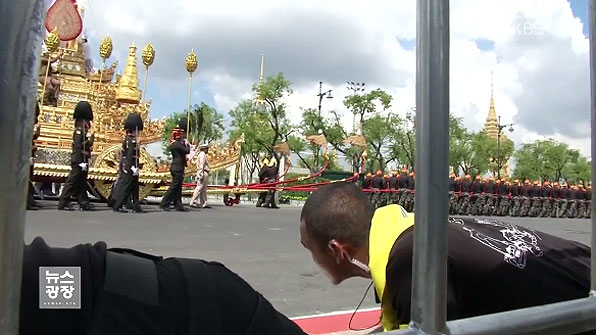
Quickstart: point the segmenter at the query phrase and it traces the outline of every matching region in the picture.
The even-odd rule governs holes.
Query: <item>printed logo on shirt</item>
[[[39,309],[81,309],[81,274],[80,267],[39,267]]]
[[[461,219],[454,218],[450,218],[449,221],[462,226],[465,231],[469,232],[470,237],[486,246],[503,255],[505,262],[514,266],[520,269],[525,269],[528,255],[532,255],[536,257],[540,257],[544,254],[538,244],[541,239],[536,233],[527,229],[508,223],[496,220],[474,220],[472,224]],[[500,235],[494,236],[489,236],[474,229],[475,224],[493,226],[499,229]]]

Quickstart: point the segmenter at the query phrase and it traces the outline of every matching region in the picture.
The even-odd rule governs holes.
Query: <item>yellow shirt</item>
[[[399,325],[395,318],[395,314],[390,299],[382,300],[386,282],[386,268],[390,252],[396,240],[402,232],[414,225],[414,214],[406,212],[400,205],[387,205],[376,210],[372,220],[369,235],[369,266],[377,295],[381,300],[382,313],[381,322],[385,331],[407,328],[407,325]]]

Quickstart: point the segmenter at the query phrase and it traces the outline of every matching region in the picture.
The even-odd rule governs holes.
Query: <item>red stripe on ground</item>
[[[346,312],[335,315],[326,315],[303,318],[292,320],[297,324],[308,334],[324,334],[336,332],[340,332],[350,330],[349,324],[350,318],[353,312]],[[352,328],[357,329],[372,327],[379,322],[381,313],[379,308],[378,310],[357,312],[352,321]]]

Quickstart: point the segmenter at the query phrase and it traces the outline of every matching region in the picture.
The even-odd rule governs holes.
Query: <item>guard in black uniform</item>
[[[266,181],[272,183],[276,181],[278,176],[278,169],[277,160],[272,156],[265,171],[265,175]],[[276,190],[274,188],[268,190],[263,207],[267,208],[278,209],[278,207],[275,202],[275,196]]]
[[[113,210],[117,212],[127,212],[122,207],[131,196],[132,198],[132,207],[134,213],[142,213],[143,211],[139,202],[139,159],[140,151],[138,140],[139,132],[143,130],[143,122],[139,113],[133,113],[128,115],[125,121],[124,127],[127,133],[123,146],[123,164],[121,172],[122,176],[122,181],[117,189]]]
[[[176,211],[189,211],[182,205],[182,184],[184,177],[184,172],[187,161],[186,157],[190,152],[190,146],[185,136],[187,127],[187,118],[185,117],[180,120],[178,128],[174,129],[173,134],[172,142],[168,148],[171,153],[173,158],[170,170],[172,176],[172,180],[169,188],[162,200],[159,206],[163,211],[170,211],[169,204],[173,201]]]
[[[71,169],[63,188],[58,205],[58,210],[68,210],[72,209],[69,204],[71,196],[76,196],[80,210],[92,210],[87,193],[87,178],[89,165],[89,161],[94,140],[94,133],[90,138],[87,136],[93,119],[93,114],[91,106],[87,101],[80,101],[75,108],[73,116],[75,120],[75,129],[73,135],[73,139],[71,161]]]
[[[405,209],[409,212],[414,212],[415,208],[415,172],[411,171],[409,175],[408,185],[408,189],[407,198],[405,204]]]
[[[267,181],[267,177],[266,177],[269,160],[266,157],[261,163],[261,167],[259,171],[259,183],[266,183]],[[264,191],[259,193],[256,205],[256,207],[262,207],[263,203],[264,203],[268,192]]]
[[[101,334],[120,335],[196,335],[200,334],[219,335],[245,334],[250,335],[291,335],[304,333],[297,325],[280,313],[260,294],[241,278],[221,264],[196,259],[174,258],[163,258],[128,249],[108,249],[104,242],[78,245],[72,248],[51,248],[41,238],[37,238],[29,245],[25,246],[24,253],[21,292],[20,335],[77,335],[82,334],[97,335]],[[39,309],[39,266],[78,266],[81,272],[81,309]]]

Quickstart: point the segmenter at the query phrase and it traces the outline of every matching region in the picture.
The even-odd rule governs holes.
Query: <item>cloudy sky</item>
[[[134,41],[139,47],[151,41],[156,50],[156,61],[149,71],[147,97],[153,98],[152,117],[157,118],[184,109],[187,104],[188,76],[184,67],[184,59],[192,47],[198,55],[199,67],[193,78],[193,104],[203,101],[214,106],[225,115],[241,100],[252,97],[251,86],[259,78],[260,55],[265,53],[265,73],[270,76],[282,71],[293,84],[294,94],[288,98],[292,120],[299,122],[299,107],[317,107],[318,82],[323,81],[324,89],[332,89],[335,98],[323,101],[323,111],[335,110],[346,114],[346,125],[351,126],[352,118],[343,105],[342,98],[347,94],[346,81],[365,82],[368,89],[382,88],[394,96],[392,111],[405,114],[415,103],[415,0],[325,1],[276,1],[254,0],[250,1],[132,0],[86,0],[85,30],[93,46],[96,67],[100,64],[97,46],[102,38],[109,34],[113,40],[115,49],[109,61],[119,60],[122,65],[126,62],[128,46]],[[515,123],[515,131],[509,135],[517,144],[550,137],[563,141],[589,155],[589,70],[587,30],[588,0],[451,0],[451,113],[462,118],[469,129],[481,129],[488,111],[491,71],[494,71],[496,110],[504,123]]]

